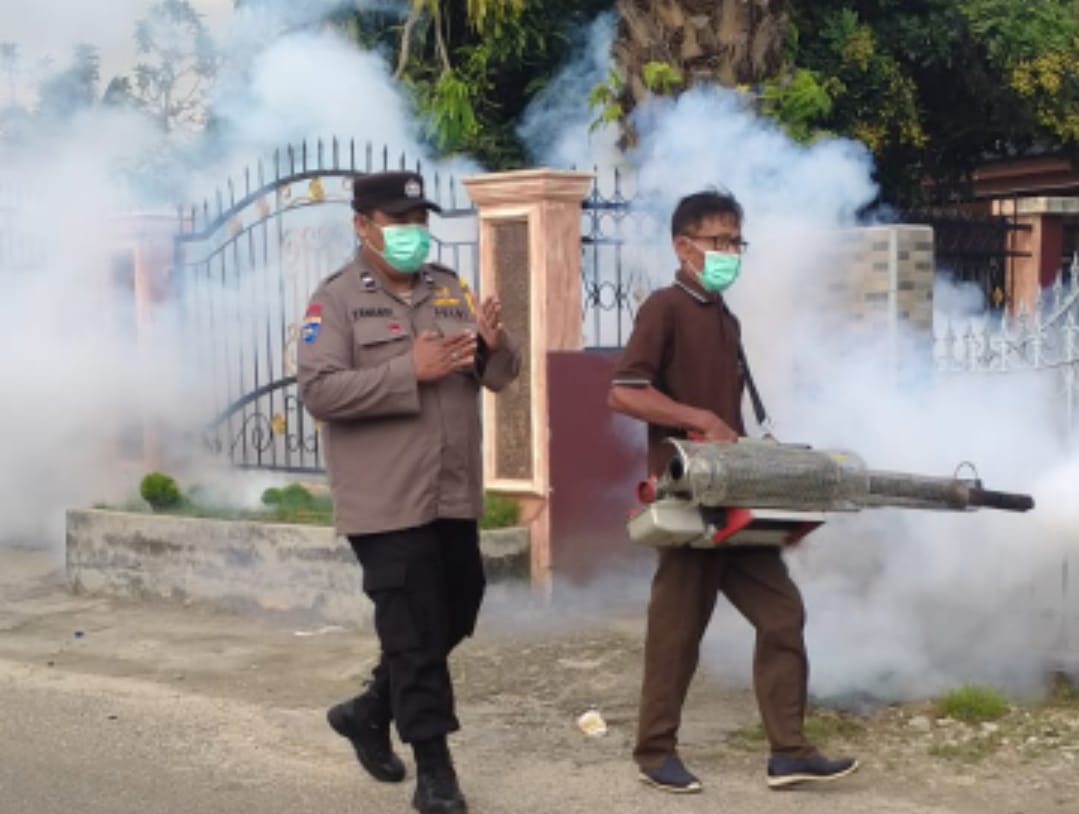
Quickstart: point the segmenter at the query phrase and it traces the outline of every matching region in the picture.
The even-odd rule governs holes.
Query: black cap
[[[353,195],[352,206],[355,212],[381,211],[390,215],[400,215],[419,208],[424,208],[440,214],[442,208],[425,198],[423,178],[420,174],[408,171],[395,171],[358,175],[353,182]]]

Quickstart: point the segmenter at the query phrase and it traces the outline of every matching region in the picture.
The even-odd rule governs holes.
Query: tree
[[[625,122],[635,108],[651,95],[677,93],[701,83],[718,83],[731,87],[756,84],[775,75],[781,67],[788,20],[788,0],[617,0],[618,23],[613,50],[615,73],[609,81],[606,92],[599,90],[595,99],[606,103],[606,118],[623,122],[625,141],[632,142],[634,136]]]
[[[545,86],[579,43],[577,38],[596,13],[611,6],[610,0],[410,0],[404,17],[380,7],[344,10],[331,18],[334,24],[363,47],[389,51],[394,75],[408,87],[427,126],[427,138],[442,153],[467,152],[492,168],[510,168],[527,164],[528,154],[517,134],[517,126],[530,101]]]
[[[821,0],[793,4],[785,68],[761,90],[761,109],[778,119],[796,139],[808,140],[830,132],[859,138],[873,150],[885,197],[896,203],[957,199],[967,194],[973,169],[990,158],[1022,154],[1037,146],[1075,144],[1079,133],[1079,66],[1076,62],[1077,15],[1072,0],[1028,0],[1022,4],[999,0]]]
[[[212,40],[201,16],[187,0],[158,0],[136,25],[135,38],[140,60],[134,70],[134,83],[128,82],[127,87],[131,95],[143,109],[153,117],[165,131],[201,125],[205,122],[205,103],[208,86],[216,75],[218,59]]]
[[[38,115],[47,120],[59,120],[66,119],[94,105],[97,101],[98,85],[100,78],[100,58],[96,48],[87,44],[76,45],[70,65],[60,72],[51,74],[39,86]]]

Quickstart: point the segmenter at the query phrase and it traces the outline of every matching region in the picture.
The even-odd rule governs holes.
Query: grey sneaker
[[[851,758],[832,760],[819,755],[803,758],[780,756],[769,757],[767,769],[767,785],[774,790],[805,783],[833,781],[853,774],[859,767],[858,761]]]
[[[688,771],[678,755],[669,755],[661,766],[653,769],[640,769],[639,778],[643,783],[671,793],[697,793],[702,790],[702,786],[698,778]]]

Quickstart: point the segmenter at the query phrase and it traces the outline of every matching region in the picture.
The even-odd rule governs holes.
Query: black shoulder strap
[[[754,381],[742,343],[738,343],[738,356],[749,392],[755,415],[758,425],[767,428],[769,421],[764,405]]]

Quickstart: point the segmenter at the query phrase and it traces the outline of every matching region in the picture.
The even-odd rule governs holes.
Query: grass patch
[[[831,741],[856,739],[866,733],[866,725],[852,718],[832,713],[833,714],[814,714],[807,716],[804,726],[805,735],[812,743],[823,744]],[[734,747],[755,751],[768,742],[763,726],[759,722],[738,728],[731,733],[730,741]]]
[[[731,744],[736,747],[750,751],[757,751],[761,746],[767,742],[765,731],[760,723],[746,725],[740,727],[732,732],[729,737]]]
[[[948,718],[967,723],[978,723],[995,721],[1004,717],[1009,711],[1009,703],[1004,694],[993,688],[975,685],[965,685],[946,694],[936,702],[935,709],[937,717]]]
[[[927,749],[929,756],[966,763],[978,763],[995,754],[1002,745],[1000,737],[975,738],[957,743],[938,743],[932,745]]]
[[[118,505],[97,502],[92,505],[94,509],[207,519],[324,526],[332,526],[334,522],[333,501],[328,493],[311,491],[300,483],[265,490],[261,496],[262,508],[246,509],[214,503],[197,485],[184,493],[180,492],[173,479],[161,473],[151,473],[141,484],[142,499],[134,498]],[[500,495],[486,494],[484,500],[484,513],[479,519],[479,527],[484,530],[506,528],[518,525],[520,512],[518,504],[511,499]]]
[[[858,738],[867,732],[864,724],[852,718],[833,714],[816,714],[808,717],[805,723],[805,733],[810,742],[823,743],[834,740],[846,740]]]
[[[513,527],[519,525],[520,508],[517,502],[505,496],[488,493],[484,497],[483,513],[479,520],[479,527],[484,530],[489,530]]]
[[[1061,673],[1056,673],[1052,678],[1046,700],[1046,706],[1057,708],[1070,708],[1079,707],[1079,688],[1071,678]]]

